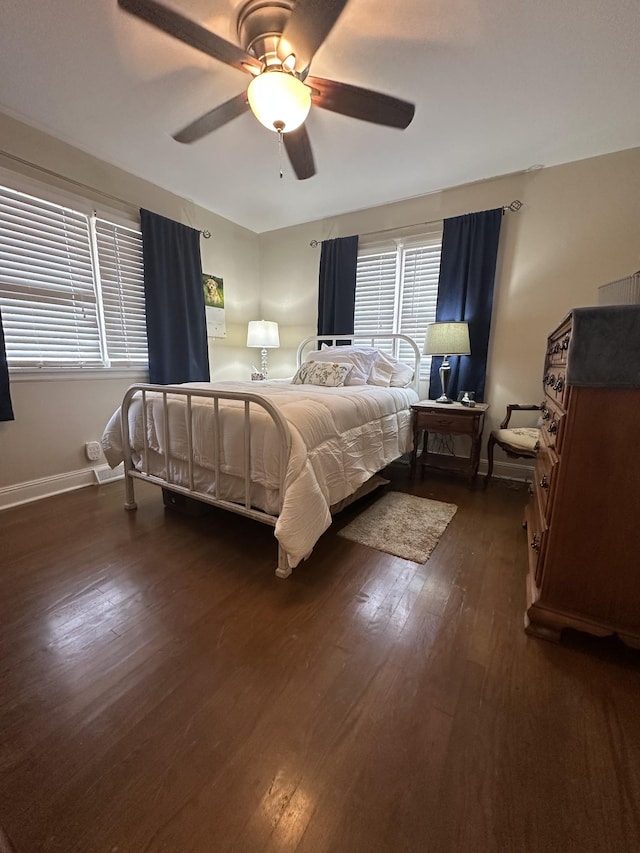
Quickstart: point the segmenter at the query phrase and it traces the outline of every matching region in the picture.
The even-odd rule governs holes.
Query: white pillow
[[[389,360],[382,353],[378,353],[370,374],[368,380],[368,384],[385,387],[389,388],[394,371],[394,367]]]
[[[321,354],[328,356],[343,355],[342,361],[351,363],[351,358],[346,359],[343,357],[357,354],[371,360],[371,365],[366,382],[370,384],[397,387],[407,387],[413,379],[414,373],[413,367],[383,352],[376,347],[363,345],[331,346],[323,344]],[[389,383],[385,382],[389,366],[393,369]],[[361,381],[348,381],[344,384],[362,384]],[[373,371],[376,381],[372,382],[370,377]],[[311,353],[310,357],[318,357],[318,353]]]
[[[352,369],[344,383],[348,386],[367,384],[370,373],[376,358],[376,351],[366,352],[350,347],[327,347],[323,345],[322,349],[311,353],[306,357],[306,361],[328,362],[340,364],[351,365]]]
[[[379,354],[380,358],[385,360],[392,368],[392,375],[390,381],[390,386],[395,387],[407,387],[411,382],[414,375],[414,369],[409,365],[388,354],[380,352]]]
[[[293,377],[292,384],[309,384],[318,386],[337,387],[343,386],[352,369],[352,365],[335,363],[314,361],[313,360],[304,362]]]

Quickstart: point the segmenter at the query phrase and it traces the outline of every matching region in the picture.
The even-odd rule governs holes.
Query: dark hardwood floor
[[[209,853],[226,852],[369,853],[376,851],[431,853],[625,853],[640,850],[640,654],[611,641],[569,634],[558,646],[524,635],[526,541],[521,522],[526,493],[499,483],[471,492],[462,481],[434,477],[410,484],[406,464],[389,468],[394,488],[457,503],[460,508],[427,564],[421,566],[364,547],[335,535],[360,509],[347,509],[288,580],[275,578],[276,549],[271,528],[212,509],[204,517],[186,517],[163,508],[159,489],[137,484],[138,512],[124,512],[122,482],[66,494],[0,513],[0,822],[17,853]]]

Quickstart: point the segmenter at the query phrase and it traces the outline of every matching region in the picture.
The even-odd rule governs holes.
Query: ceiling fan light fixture
[[[311,104],[311,90],[295,76],[280,69],[272,69],[264,72],[253,79],[249,85],[247,92],[248,99],[251,110],[260,123],[274,132],[280,130],[284,132],[292,131],[301,126],[309,112]]]

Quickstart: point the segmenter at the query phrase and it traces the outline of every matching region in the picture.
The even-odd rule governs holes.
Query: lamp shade
[[[254,78],[249,85],[247,92],[250,107],[255,116],[264,126],[273,131],[280,129],[284,132],[292,131],[300,126],[308,115],[311,104],[311,90],[295,76],[280,70],[264,71]]]
[[[279,334],[277,322],[269,321],[260,320],[256,321],[250,321],[248,325],[247,340],[247,347],[274,348],[279,348]]]
[[[467,355],[471,354],[468,324],[464,322],[435,322],[427,326],[426,334],[423,352],[428,355],[442,356],[455,355]]]

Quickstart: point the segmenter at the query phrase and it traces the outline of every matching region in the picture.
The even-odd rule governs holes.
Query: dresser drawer
[[[534,580],[537,587],[541,586],[544,563],[544,555],[548,528],[540,510],[536,490],[525,508],[525,522],[527,530],[529,570],[531,576]]]
[[[459,413],[454,411],[448,412],[416,411],[416,421],[418,429],[422,429],[431,432],[438,432],[469,435],[475,435],[477,428],[477,418],[481,417],[480,411],[476,414]]]
[[[551,510],[557,469],[558,457],[553,449],[542,442],[536,458],[536,464],[534,476],[534,489],[537,495],[539,505],[542,516],[547,520],[549,519]]]
[[[545,403],[542,415],[542,419],[541,433],[542,443],[560,453],[561,449],[564,430],[565,416],[564,409],[553,399],[547,397]]]
[[[571,337],[571,318],[569,317],[564,322],[548,339],[545,361],[545,369],[555,367],[562,366],[566,367],[568,353]]]
[[[566,376],[566,368],[562,366],[555,368],[551,366],[544,375],[543,382],[547,398],[555,401],[564,407],[565,403],[565,397],[567,393]]]

